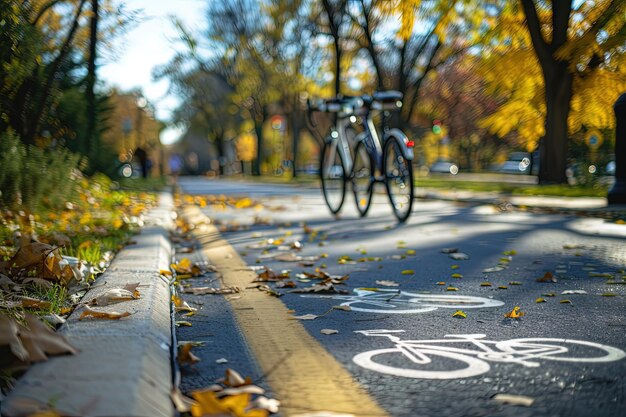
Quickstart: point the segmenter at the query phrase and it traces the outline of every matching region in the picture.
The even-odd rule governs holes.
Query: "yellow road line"
[[[323,346],[307,332],[300,322],[292,319],[285,305],[278,299],[255,289],[243,291],[241,298],[230,301],[239,326],[246,340],[276,396],[281,402],[281,414],[290,417],[324,411],[351,416],[369,416],[384,417],[388,414],[355,382],[351,374],[345,370]],[[197,226],[193,233],[202,245],[203,253],[222,275],[225,285],[246,288],[258,275],[249,270],[245,262],[196,206],[187,206],[183,211],[183,218],[189,223]]]

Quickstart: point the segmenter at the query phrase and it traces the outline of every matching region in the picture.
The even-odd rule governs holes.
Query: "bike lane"
[[[300,257],[327,255],[313,264],[336,276],[350,275],[345,287],[347,295],[286,293],[279,300],[296,315],[329,313],[313,320],[298,321],[391,416],[434,415],[621,415],[624,405],[625,360],[618,356],[626,346],[624,334],[624,285],[608,282],[622,282],[624,261],[618,236],[624,229],[609,227],[596,219],[580,219],[522,213],[500,213],[484,207],[459,207],[438,203],[421,204],[407,226],[396,229],[390,213],[374,210],[372,218],[333,221],[306,198],[287,202],[294,205],[290,211],[209,212],[214,219],[222,219],[223,234],[248,265],[267,266],[273,270],[312,271],[313,267],[301,267],[298,262],[282,262],[270,257],[278,248],[261,249],[260,243],[270,238],[304,242]],[[354,333],[374,329],[405,330],[394,335],[402,340],[442,340],[447,335],[486,335],[482,340],[502,342],[523,338],[570,339],[622,349],[603,351],[597,347],[552,341],[489,345],[495,352],[479,360],[472,353],[445,350],[445,345],[419,351],[417,360],[433,359],[425,368],[433,372],[427,379],[393,375],[355,364],[354,356],[380,349],[394,350],[396,344],[388,336]],[[382,280],[395,280],[404,294],[382,302],[403,308],[417,306],[415,313],[370,312],[381,306],[380,299],[373,302],[367,297],[383,295],[393,288],[376,284]],[[440,306],[432,301],[416,303],[415,299],[428,294],[483,297],[485,306]],[[411,373],[411,369],[425,369],[408,360],[409,355],[394,352],[372,356],[381,365]],[[542,350],[553,345],[568,357],[610,357],[611,362],[566,362],[545,359],[557,353],[536,352],[538,342]],[[528,409],[504,404],[492,398],[497,394],[524,395],[535,401]],[[440,250],[455,247],[471,257],[466,260],[455,260]],[[503,316],[517,305],[526,314],[519,319],[508,319]],[[456,348],[472,352],[480,349],[475,342],[458,343]],[[551,270],[557,282],[536,282]],[[307,228],[317,230],[315,239],[297,222],[307,220]],[[332,310],[332,306],[349,303],[353,311]],[[604,229],[606,237],[591,236],[589,231]],[[458,308],[468,315],[465,319],[452,317]],[[464,367],[481,374],[462,377]],[[249,230],[241,230],[241,224],[254,217]],[[528,358],[529,350],[533,350],[544,358]],[[322,329],[339,330],[338,334],[324,335]],[[278,326],[274,331],[285,332],[290,323]],[[291,353],[298,356],[306,347],[298,346]],[[285,376],[298,372],[297,361]],[[298,288],[314,284],[297,281]],[[447,379],[446,373],[458,371],[454,377]],[[315,377],[314,365],[306,371]],[[294,396],[297,402],[313,400]],[[586,291],[582,293],[561,294],[565,291]],[[363,408],[363,415],[374,415]]]

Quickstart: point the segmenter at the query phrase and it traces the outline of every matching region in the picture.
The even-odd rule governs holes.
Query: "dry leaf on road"
[[[545,273],[544,276],[536,279],[537,282],[549,282],[556,283],[557,281],[556,277],[554,276],[552,272],[549,271]]]
[[[521,311],[520,307],[519,306],[515,306],[511,311],[505,314],[505,317],[508,318],[514,319],[518,319],[525,315],[525,313]]]
[[[374,282],[377,284],[377,285],[389,287],[398,287],[400,284],[394,281],[388,280],[378,280]]]
[[[320,330],[320,333],[326,335],[338,334],[339,332],[338,330],[332,329],[324,329]]]

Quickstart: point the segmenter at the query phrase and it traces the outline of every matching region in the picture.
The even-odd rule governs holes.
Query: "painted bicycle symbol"
[[[596,363],[617,361],[625,357],[626,353],[620,349],[596,343],[569,339],[547,338],[520,338],[502,341],[485,340],[486,334],[448,335],[438,340],[403,340],[395,334],[404,332],[404,330],[380,330],[355,331],[366,336],[385,337],[396,345],[391,348],[378,349],[359,353],[352,360],[361,367],[381,373],[411,378],[434,379],[451,379],[472,377],[490,371],[490,362],[512,363],[528,367],[539,367],[539,360]]]
[[[377,313],[409,314],[430,312],[441,308],[460,309],[496,307],[503,305],[502,301],[486,298],[473,296],[422,294],[390,289],[379,289],[375,291],[367,289],[354,289],[354,295],[302,295],[302,297],[329,298],[335,300],[343,300],[341,305],[350,306],[352,310],[360,312]]]

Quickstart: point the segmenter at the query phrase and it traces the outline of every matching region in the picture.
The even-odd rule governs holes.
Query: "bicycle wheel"
[[[504,352],[524,355],[524,360],[529,359],[542,359],[555,361],[572,362],[610,362],[619,360],[626,357],[626,353],[620,349],[613,347],[592,342],[567,339],[547,338],[519,338],[505,341],[497,342],[496,347]]]
[[[367,150],[365,143],[361,141],[357,145],[354,152],[354,162],[351,177],[352,185],[352,189],[354,196],[357,209],[361,217],[365,216],[370,209],[374,184],[374,160],[372,156]]]
[[[320,160],[320,176],[323,195],[326,203],[331,213],[336,214],[340,211],[345,200],[346,182],[345,165],[341,154],[338,148],[337,141],[330,140],[324,143]]]
[[[411,160],[405,158],[401,150],[404,145],[397,137],[391,136],[386,140],[383,151],[383,170],[386,188],[394,214],[400,223],[407,220],[411,212],[413,203],[414,195],[413,172]]]
[[[353,362],[366,369],[385,374],[410,378],[429,379],[450,379],[465,378],[480,375],[489,371],[490,367],[488,363],[480,359],[458,353],[424,348],[419,348],[419,354],[427,359],[424,363],[416,363],[405,356],[401,348],[395,347],[362,352],[353,357]]]

